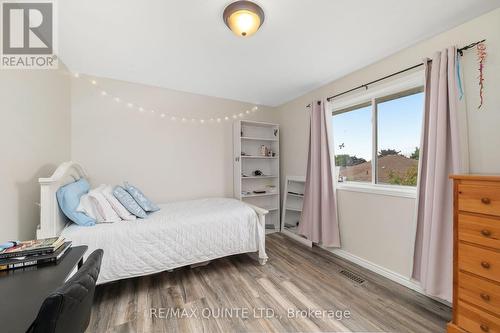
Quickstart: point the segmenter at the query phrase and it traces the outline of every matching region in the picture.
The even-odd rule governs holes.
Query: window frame
[[[351,111],[361,106],[367,106],[371,104],[372,108],[372,178],[371,182],[339,182],[335,178],[335,185],[337,189],[356,192],[371,193],[393,196],[412,198],[416,198],[418,185],[414,186],[383,184],[377,183],[378,145],[378,115],[377,104],[383,102],[404,97],[424,91],[424,72],[420,70],[400,78],[396,79],[384,84],[380,84],[355,94],[333,100],[329,104],[330,108],[331,122],[334,116],[343,113]],[[333,160],[333,165],[336,167],[333,135],[331,135]]]

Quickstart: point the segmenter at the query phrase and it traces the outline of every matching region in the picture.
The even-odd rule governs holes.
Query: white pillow
[[[90,217],[98,222],[98,221],[103,219],[103,218],[99,213],[97,210],[97,206],[94,199],[89,196],[89,194],[85,194],[81,196],[80,200],[79,205],[76,210],[79,212],[83,213]]]
[[[97,203],[97,207],[102,217],[103,215],[103,222],[107,223],[120,221],[122,220],[105,197],[99,188],[92,190],[89,193],[90,196],[95,199]]]
[[[81,197],[79,208],[78,206],[77,211],[82,211],[90,217],[94,218],[97,223],[111,223],[116,222],[121,220],[120,216],[116,213],[110,204],[101,192],[97,189],[93,189],[86,195]]]
[[[99,190],[106,199],[116,213],[124,220],[128,220],[128,221],[137,219],[136,218],[136,216],[131,214],[116,198],[113,194],[113,187],[110,185],[100,185],[97,190]]]

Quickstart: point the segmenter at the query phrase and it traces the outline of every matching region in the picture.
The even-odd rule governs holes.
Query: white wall
[[[63,70],[33,70],[29,71],[13,70],[1,70],[0,75],[0,99],[1,103],[0,120],[2,127],[0,131],[0,151],[2,155],[0,171],[0,207],[3,215],[0,221],[0,240],[30,239],[35,237],[36,226],[39,222],[39,209],[35,203],[39,202],[40,192],[37,181],[39,177],[50,175],[58,164],[70,158],[70,80]]]
[[[169,116],[163,119],[158,117],[159,112],[167,112],[188,117],[202,117],[206,119],[243,112],[254,107],[249,104],[148,86],[101,78],[97,78],[98,87],[90,86],[88,76],[72,80],[72,159],[83,164],[91,178],[93,186],[101,183],[120,184],[125,180],[135,184],[156,202],[218,196],[232,196],[233,184],[232,170],[233,162],[232,120],[218,124],[171,121]],[[250,119],[265,121],[273,121],[271,108],[260,107],[258,112],[251,115]],[[155,116],[148,112],[143,113],[126,108],[127,101],[156,111]],[[112,99],[100,96],[100,90],[104,90],[111,94],[121,97],[125,101],[119,104]]]
[[[281,155],[282,175],[305,175],[307,158],[308,130],[308,117],[305,107],[312,99],[330,96],[421,62],[424,57],[432,57],[434,52],[454,44],[462,46],[481,39],[487,39],[488,57],[485,72],[485,103],[481,111],[477,110],[478,98],[476,53],[472,50],[467,52],[463,58],[469,127],[468,132],[470,143],[470,161],[471,171],[475,173],[500,173],[500,155],[497,150],[500,145],[500,96],[497,92],[500,81],[500,8],[428,40],[401,51],[381,61],[353,73],[279,107],[278,111],[282,140]],[[414,237],[414,228],[412,224],[415,204],[414,199],[400,198],[375,194],[358,193],[339,191],[339,211],[342,245],[347,253],[387,270],[410,278],[412,255],[409,249]]]

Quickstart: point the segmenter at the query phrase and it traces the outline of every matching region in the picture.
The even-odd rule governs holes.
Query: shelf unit
[[[290,237],[308,246],[312,246],[312,242],[302,236],[297,234],[297,228],[301,218],[305,188],[305,177],[293,176],[287,176],[286,179],[281,223],[281,232]]]
[[[280,230],[280,191],[279,174],[280,169],[279,162],[279,125],[268,123],[243,120],[234,121],[234,196],[238,199],[263,208],[270,212],[266,217],[266,233],[276,232]],[[261,155],[261,146],[266,147],[274,153],[274,156],[265,156]],[[256,170],[261,170],[263,175],[255,175]],[[254,191],[267,191],[264,193],[254,193]]]

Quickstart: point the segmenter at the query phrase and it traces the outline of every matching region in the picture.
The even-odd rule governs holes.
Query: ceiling
[[[59,2],[59,55],[70,71],[201,94],[272,106],[279,105],[344,75],[383,58],[419,41],[439,33],[500,6],[500,0],[412,0],[256,0],[265,11],[266,20],[259,33],[247,39],[237,38],[226,28],[221,17],[228,0],[65,0]]]

